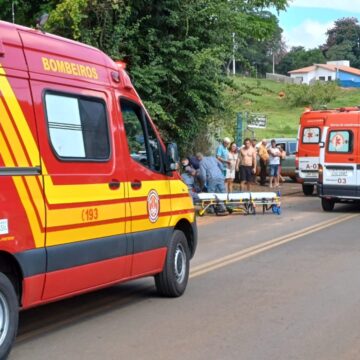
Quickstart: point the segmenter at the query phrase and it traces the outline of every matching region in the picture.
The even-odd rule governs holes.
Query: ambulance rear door
[[[355,198],[359,196],[357,186],[359,179],[358,170],[360,162],[358,150],[359,136],[359,114],[354,112],[342,116],[332,117],[327,131],[325,149],[325,155],[323,173],[323,179],[324,193],[335,197],[347,199]]]
[[[319,151],[319,142],[321,138],[321,133],[325,120],[324,118],[319,118],[319,114],[316,114],[317,118],[311,119],[302,119],[299,134],[298,145],[298,149],[299,169],[298,176],[306,182],[316,182],[318,175]]]

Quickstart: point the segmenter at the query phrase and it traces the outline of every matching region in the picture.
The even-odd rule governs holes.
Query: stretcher
[[[241,213],[247,215],[252,214],[256,214],[257,207],[261,207],[263,215],[266,211],[271,210],[274,214],[281,215],[281,209],[280,194],[273,192],[242,192],[238,193],[197,193],[198,198],[197,203],[200,207],[197,215],[202,216],[207,212],[213,212],[217,215],[222,215],[228,213]]]

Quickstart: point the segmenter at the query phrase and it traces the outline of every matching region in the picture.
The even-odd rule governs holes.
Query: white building
[[[342,60],[340,61],[329,61],[325,64],[316,64],[303,68],[289,71],[290,77],[300,79],[300,83],[309,84],[315,80],[326,81],[331,81],[339,79],[338,73],[340,69],[341,72],[359,74],[359,69],[354,68],[350,67],[350,62],[346,60]]]

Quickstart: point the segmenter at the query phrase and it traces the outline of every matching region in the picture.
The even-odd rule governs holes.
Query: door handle
[[[354,161],[354,158],[348,158],[349,161]]]
[[[141,181],[137,180],[133,181],[132,180],[131,185],[132,189],[136,190],[140,189],[142,185]]]
[[[110,189],[113,190],[119,189],[120,187],[120,181],[113,179],[115,180],[113,180],[108,184]]]

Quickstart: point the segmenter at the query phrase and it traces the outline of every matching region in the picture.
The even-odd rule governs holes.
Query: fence
[[[301,79],[299,78],[291,78],[291,77],[279,74],[266,73],[266,79],[289,84],[299,84],[301,83]]]

